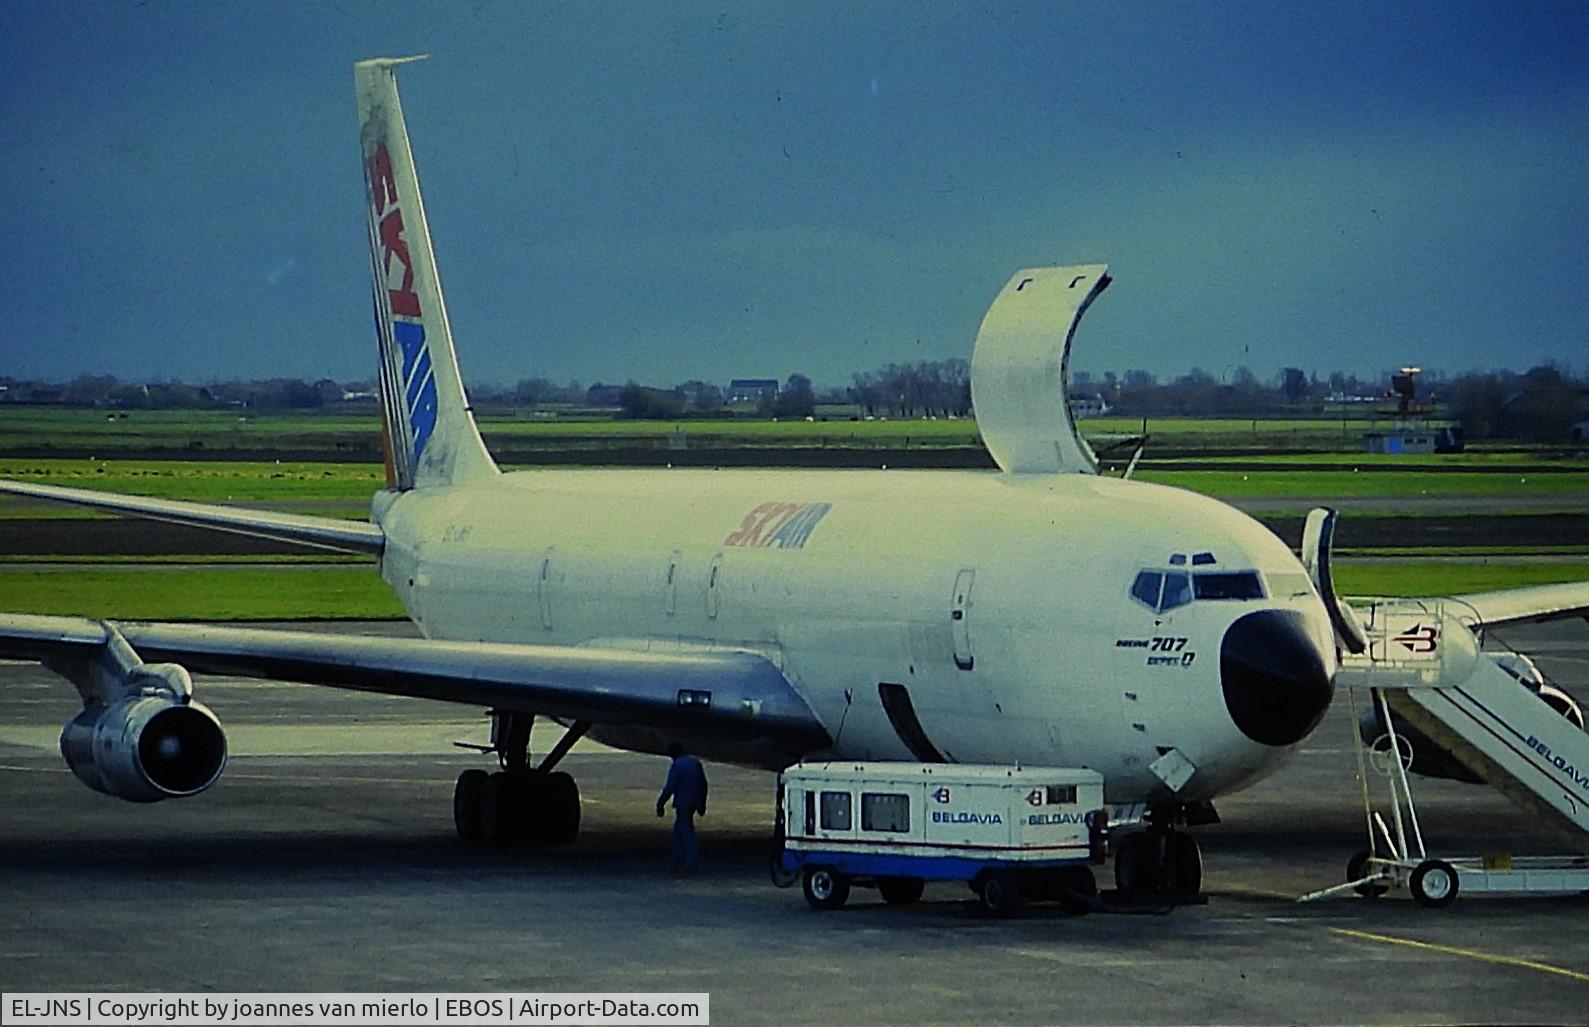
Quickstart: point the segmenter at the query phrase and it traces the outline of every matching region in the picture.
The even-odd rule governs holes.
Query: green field
[[[94,569],[0,569],[0,609],[7,611],[117,619],[198,620],[381,619],[402,616],[400,605],[371,567],[210,567],[189,565],[151,567],[135,565]]]
[[[311,566],[282,567],[169,565],[151,566],[139,564],[93,568],[0,569],[0,611],[121,619],[196,620],[386,619],[402,616],[399,604],[371,567]],[[1382,563],[1342,565],[1335,571],[1338,588],[1346,595],[1440,596],[1568,581],[1589,581],[1589,561],[1526,565],[1469,565],[1387,561]]]
[[[307,450],[367,452],[379,444],[379,416],[372,405],[342,411],[262,414],[232,410],[109,411],[47,407],[0,407],[0,451],[87,450],[96,456],[152,448],[203,454],[207,450],[260,451]],[[546,410],[483,411],[478,417],[486,439],[504,450],[656,446],[676,431],[705,446],[889,448],[981,447],[973,419],[930,418],[812,421],[735,418],[683,421],[635,421],[585,414],[549,416]],[[1165,417],[1148,419],[1149,450],[1190,447],[1355,452],[1371,419],[1202,419]],[[1081,421],[1081,431],[1099,444],[1143,432],[1141,418],[1105,417]]]
[[[1355,509],[1416,517],[1424,512],[1462,516],[1467,497],[1487,516],[1589,508],[1589,458],[1549,449],[1492,451],[1407,459],[1354,453],[1362,421],[1165,420],[1148,423],[1153,440],[1138,477],[1262,508],[1268,499],[1287,516],[1299,516],[1285,501],[1364,500]],[[232,412],[136,411],[124,418],[97,411],[0,407],[0,452],[52,447],[93,451],[95,459],[0,457],[0,478],[179,499],[242,505],[364,520],[371,495],[385,484],[379,464],[312,461],[185,459],[115,459],[116,452],[180,449],[198,455],[215,448],[265,455],[271,451],[368,452],[377,434],[373,409],[351,414],[242,416]],[[133,618],[260,619],[397,616],[400,610],[370,567],[332,557],[112,556],[0,556],[0,609]],[[860,449],[979,447],[974,422],[965,420],[787,421],[724,420],[683,422],[554,419],[508,412],[481,418],[493,446],[579,451],[592,464],[603,463],[602,449],[659,446],[676,430],[703,447],[786,449],[813,447]],[[1589,538],[1534,538],[1526,544],[1439,550],[1397,547],[1360,551],[1378,560],[1338,564],[1337,581],[1343,593],[1439,595],[1589,578]],[[1286,446],[1290,453],[1250,457],[1177,458],[1173,469],[1152,466],[1152,451],[1168,437],[1210,448]],[[7,521],[105,517],[70,506],[4,497],[0,499],[0,534]],[[1139,419],[1103,418],[1083,424],[1094,435],[1132,435],[1142,429]],[[1483,555],[1562,556],[1549,562],[1479,563]],[[1451,562],[1397,560],[1402,555],[1446,555]]]
[[[385,485],[383,469],[373,464],[232,461],[0,459],[0,478],[29,482],[208,502],[270,504],[273,508],[309,510],[335,503],[342,507],[333,515],[363,518],[370,496]],[[1340,469],[1255,471],[1142,469],[1138,478],[1229,499],[1298,498],[1325,499],[1451,497],[1536,497],[1557,501],[1565,508],[1589,496],[1589,467],[1547,473],[1407,470],[1400,473],[1362,473]],[[60,508],[0,499],[0,516],[55,516]]]
[[[1343,564],[1334,568],[1334,580],[1340,594],[1351,596],[1444,596],[1566,582],[1589,581],[1589,562],[1564,561],[1539,564],[1483,564],[1408,562],[1387,560],[1368,564]]]
[[[1545,474],[1474,472],[1407,471],[1400,473],[1361,473],[1344,470],[1208,471],[1162,471],[1143,469],[1136,478],[1224,498],[1345,498],[1490,497],[1524,496],[1566,498],[1589,497],[1589,469]]]
[[[374,464],[214,461],[150,461],[35,459],[0,459],[0,477],[22,482],[135,494],[171,499],[259,506],[272,509],[362,520],[367,516],[370,498],[385,485],[384,469]],[[0,496],[0,521],[16,518],[37,519],[82,518],[108,516],[63,504],[24,500]]]

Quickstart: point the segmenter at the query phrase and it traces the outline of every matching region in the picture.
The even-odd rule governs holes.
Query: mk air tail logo
[[[395,386],[402,400],[410,436],[412,457],[417,460],[435,426],[437,409],[436,387],[423,324],[419,296],[414,287],[415,272],[404,230],[404,222],[388,147],[381,140],[368,161],[367,168],[378,247],[376,275],[378,291],[384,284],[390,313],[389,329],[383,317],[383,342],[388,353],[395,342],[401,364]]]

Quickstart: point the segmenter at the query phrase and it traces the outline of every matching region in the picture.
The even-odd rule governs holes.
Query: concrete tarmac
[[[488,761],[451,746],[453,739],[483,740],[486,722],[471,708],[236,679],[201,678],[197,691],[228,727],[234,754],[222,781],[201,797],[137,807],[80,786],[54,752],[56,732],[78,707],[72,686],[32,665],[0,663],[0,990],[11,991],[709,991],[714,1024],[955,1023],[1589,1023],[1589,898],[1460,898],[1446,910],[1421,909],[1404,894],[1296,904],[1297,895],[1335,883],[1365,837],[1344,698],[1293,761],[1273,778],[1218,803],[1224,823],[1200,829],[1208,903],[1162,914],[1065,916],[1056,906],[1030,905],[1011,921],[978,917],[963,885],[930,885],[922,904],[896,910],[860,888],[841,912],[811,912],[796,889],[775,889],[765,870],[774,778],[763,773],[711,765],[712,805],[701,829],[706,872],[690,879],[666,874],[668,826],[652,809],[667,761],[582,744],[565,762],[585,796],[582,838],[567,849],[466,848],[452,833],[450,803],[456,773]],[[1415,787],[1426,838],[1435,855],[1573,851],[1488,788],[1422,780]],[[1503,636],[1581,699],[1589,697],[1589,624],[1574,622],[1511,630]]]

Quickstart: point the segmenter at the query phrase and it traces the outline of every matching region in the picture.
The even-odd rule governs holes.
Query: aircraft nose
[[[1307,628],[1306,620],[1300,611],[1271,609],[1247,613],[1228,628],[1221,645],[1220,674],[1226,705],[1235,725],[1251,739],[1264,745],[1285,746],[1299,742],[1319,723],[1331,702],[1333,684],[1327,658]]]

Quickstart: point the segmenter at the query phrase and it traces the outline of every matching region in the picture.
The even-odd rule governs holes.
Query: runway
[[[962,885],[930,885],[922,905],[894,910],[860,889],[845,910],[820,914],[769,882],[765,868],[774,779],[762,773],[711,765],[712,810],[701,826],[706,873],[686,880],[666,875],[667,827],[653,812],[666,761],[582,745],[565,761],[585,795],[583,836],[570,849],[467,849],[452,836],[450,799],[457,772],[486,762],[450,743],[484,738],[485,721],[471,708],[236,679],[199,679],[198,693],[228,727],[234,754],[223,780],[202,797],[139,807],[90,792],[69,774],[54,749],[57,730],[78,708],[73,688],[33,665],[0,663],[0,911],[0,987],[7,991],[709,991],[714,1023],[1589,1023],[1589,899],[1460,898],[1446,911],[1423,910],[1404,895],[1296,905],[1295,896],[1336,882],[1364,837],[1344,702],[1278,776],[1218,804],[1224,823],[1201,830],[1209,902],[1160,915],[1071,915],[1037,904],[1007,922],[977,917]],[[1416,786],[1426,836],[1435,854],[1569,852],[1490,789],[1430,781]],[[1589,698],[1589,624],[1574,622],[1509,631],[1505,638],[1581,699]]]

